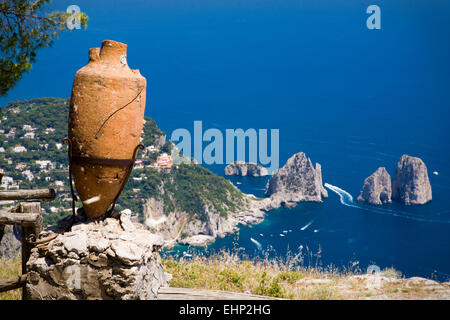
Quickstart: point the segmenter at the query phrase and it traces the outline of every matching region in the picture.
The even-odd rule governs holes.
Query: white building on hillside
[[[27,168],[28,167],[26,163],[21,162],[19,163],[15,166],[15,170],[21,171]]]
[[[30,170],[26,170],[22,172],[22,174],[27,180],[31,182],[32,181],[34,180],[34,175]]]
[[[23,124],[23,129],[22,127],[23,131],[25,131],[30,132],[35,130],[35,128],[34,128],[30,125],[25,124],[24,126]]]
[[[51,161],[49,160],[36,160],[36,164],[39,165],[40,169],[53,169],[53,165]]]
[[[0,187],[1,189],[8,190],[10,186],[14,184],[14,182],[13,178],[8,176],[4,176],[2,179],[2,181]]]
[[[15,146],[12,151],[15,153],[18,153],[27,152],[27,149],[25,147],[18,145],[19,146]]]
[[[24,138],[35,139],[35,133],[33,132],[27,132],[24,136]]]
[[[6,136],[8,138],[15,138],[16,130],[16,128],[14,127],[12,128],[11,128]]]

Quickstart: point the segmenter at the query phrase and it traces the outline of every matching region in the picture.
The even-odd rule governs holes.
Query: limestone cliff
[[[164,246],[168,248],[172,247],[177,243],[186,244],[196,246],[203,246],[214,242],[216,238],[222,238],[237,231],[238,229],[237,225],[240,224],[258,223],[262,221],[264,216],[264,212],[260,208],[253,205],[254,198],[248,195],[244,195],[246,200],[239,209],[234,210],[230,210],[226,216],[218,214],[212,204],[204,204],[201,213],[202,219],[199,219],[195,216],[179,209],[164,213],[164,199],[151,198],[147,199],[144,207],[144,215],[145,223],[149,230],[163,237],[165,241]]]
[[[255,163],[248,163],[241,161],[236,161],[226,166],[225,171],[225,175],[229,176],[230,175],[248,176],[259,177],[268,175],[268,170],[260,165],[259,165]]]
[[[404,154],[398,163],[396,172],[392,186],[392,199],[408,205],[413,204],[423,204],[432,200],[432,192],[425,163],[420,158],[414,157]]]
[[[328,196],[327,192],[322,184],[321,166],[317,162],[315,168],[311,161],[302,151],[289,158],[284,166],[276,171],[266,185],[265,195],[271,198],[271,207],[277,207],[278,205],[291,206],[298,202],[307,201],[321,202],[323,198]]]
[[[364,184],[360,193],[357,200],[361,202],[365,202],[376,205],[382,205],[380,204],[391,202],[391,196],[392,192],[391,185],[391,178],[389,174],[384,167],[380,167],[371,175],[365,179]]]

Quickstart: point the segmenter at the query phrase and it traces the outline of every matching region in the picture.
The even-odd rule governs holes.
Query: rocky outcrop
[[[249,194],[242,194],[244,200],[233,209],[228,210],[226,216],[219,214],[208,201],[204,200],[202,211],[194,215],[176,209],[164,214],[164,197],[152,198],[147,199],[144,210],[145,223],[150,231],[162,236],[165,241],[164,246],[169,248],[178,243],[196,246],[204,246],[214,242],[216,238],[221,238],[238,231],[238,225],[256,224],[262,222],[267,211],[278,208],[282,206],[289,207],[295,206],[298,201],[320,201],[328,195],[322,184],[321,167],[319,163],[314,167],[304,153],[298,153],[289,159],[283,168],[279,169],[269,181],[266,188],[266,193],[269,197],[261,199]]]
[[[238,229],[237,224],[252,224],[262,222],[265,213],[257,206],[252,206],[253,196],[244,195],[247,199],[246,204],[236,211],[230,211],[226,217],[219,214],[213,210],[212,206],[204,205],[201,214],[205,219],[197,219],[185,212],[177,210],[172,211],[166,215],[163,211],[164,206],[163,199],[148,198],[144,207],[145,224],[150,231],[159,235],[164,239],[164,247],[171,248],[177,243],[195,246],[204,246],[214,242],[216,238],[222,238],[237,231]]]
[[[6,225],[4,230],[4,234],[1,239],[0,248],[0,258],[13,259],[17,258],[21,251],[21,242],[16,238],[15,231],[19,230],[20,232],[20,227],[17,228],[12,226]]]
[[[303,152],[299,152],[287,160],[286,164],[275,172],[267,184],[265,193],[270,199],[269,209],[274,208],[280,205],[291,206],[295,203],[303,201],[309,201],[320,202],[329,195],[322,184],[321,166],[317,162],[315,168],[310,159],[306,157]]]
[[[236,161],[226,166],[225,171],[225,175],[230,176],[230,175],[247,176],[259,177],[268,175],[268,170],[264,167],[258,164],[254,163],[248,163],[241,161]]]
[[[391,202],[391,196],[392,192],[391,185],[391,178],[389,174],[384,167],[380,167],[371,175],[365,179],[364,184],[360,193],[357,200],[361,202],[366,202],[375,205],[379,205]]]
[[[159,252],[163,244],[163,239],[159,236],[152,234],[141,226],[132,223],[126,214],[121,214],[109,218],[84,222],[78,219],[69,232],[61,233],[67,220],[58,228],[41,232],[41,237],[57,236],[47,244],[39,245],[33,249],[27,265],[28,278],[26,288],[27,296],[31,299],[133,299],[155,299],[160,287],[167,286],[171,276],[164,272],[161,263]]]
[[[405,154],[401,158],[397,166],[397,170],[392,185],[392,199],[408,205],[413,204],[424,204],[432,200],[432,192],[429,180],[426,166],[420,158],[410,156]]]

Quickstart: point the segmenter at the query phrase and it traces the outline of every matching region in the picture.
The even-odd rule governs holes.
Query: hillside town
[[[39,99],[34,103],[22,104],[12,107],[6,106],[0,119],[0,190],[14,190],[38,188],[54,188],[58,194],[57,199],[51,203],[43,206],[47,213],[56,213],[60,216],[71,211],[71,198],[69,182],[69,172],[67,152],[67,146],[63,145],[62,140],[67,134],[65,119],[60,121],[56,118],[46,117],[36,118],[37,113],[33,105],[42,103]],[[160,172],[171,172],[173,161],[170,151],[172,147],[171,142],[166,142],[164,133],[157,128],[152,120],[148,118],[144,122],[141,140],[145,147],[143,151],[139,152],[135,163],[131,181],[125,190],[123,198],[130,197],[138,198],[142,185],[148,178],[147,170],[151,169]],[[52,113],[51,108],[52,104],[68,103],[63,99],[48,98],[47,100],[42,99],[48,110],[42,110]],[[10,202],[4,202],[0,205],[10,204]]]

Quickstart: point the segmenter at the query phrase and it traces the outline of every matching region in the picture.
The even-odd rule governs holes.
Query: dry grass
[[[207,289],[256,294],[280,298],[306,300],[388,299],[450,299],[450,283],[440,283],[425,279],[415,280],[402,278],[400,273],[392,268],[386,269],[375,275],[364,274],[359,268],[357,262],[351,264],[342,271],[332,267],[322,268],[316,263],[311,267],[304,267],[305,256],[300,255],[290,256],[283,260],[266,258],[257,260],[242,259],[239,255],[224,251],[207,257],[194,255],[192,258],[175,260],[174,258],[162,259],[165,270],[173,275],[171,287]],[[311,259],[306,259],[311,266]]]
[[[0,258],[0,280],[6,280],[13,277],[21,274],[21,260],[19,255],[16,259],[8,259]],[[0,293],[0,300],[16,300],[21,299],[21,289],[18,289],[9,291]]]
[[[440,283],[431,280],[420,278],[403,279],[400,273],[393,269],[386,269],[377,275],[366,275],[360,269],[357,262],[351,263],[343,270],[338,270],[330,266],[326,268],[321,267],[318,261],[320,254],[305,254],[289,255],[283,259],[269,259],[267,255],[263,258],[256,260],[246,259],[236,253],[222,251],[208,257],[196,255],[189,259],[180,259],[168,258],[162,260],[165,271],[172,274],[173,278],[171,283],[172,287],[192,288],[229,291],[233,292],[248,293],[280,298],[306,300],[379,299],[450,299],[450,282]],[[4,280],[20,274],[22,261],[18,258],[11,260],[0,258],[0,280]],[[10,300],[21,299],[21,289],[0,293],[0,300]]]
[[[182,259],[176,260],[172,258],[162,259],[165,270],[173,275],[171,287],[196,288],[237,292],[291,299],[339,299],[343,298],[335,287],[338,279],[355,273],[349,269],[343,273],[338,273],[334,268],[306,267],[301,266],[305,257],[301,255],[289,256],[285,259],[272,259],[264,258],[256,260],[242,259],[238,254],[222,251],[207,257],[196,255],[189,259]],[[326,283],[311,286],[305,290],[298,290],[300,282],[306,279],[328,279]]]

